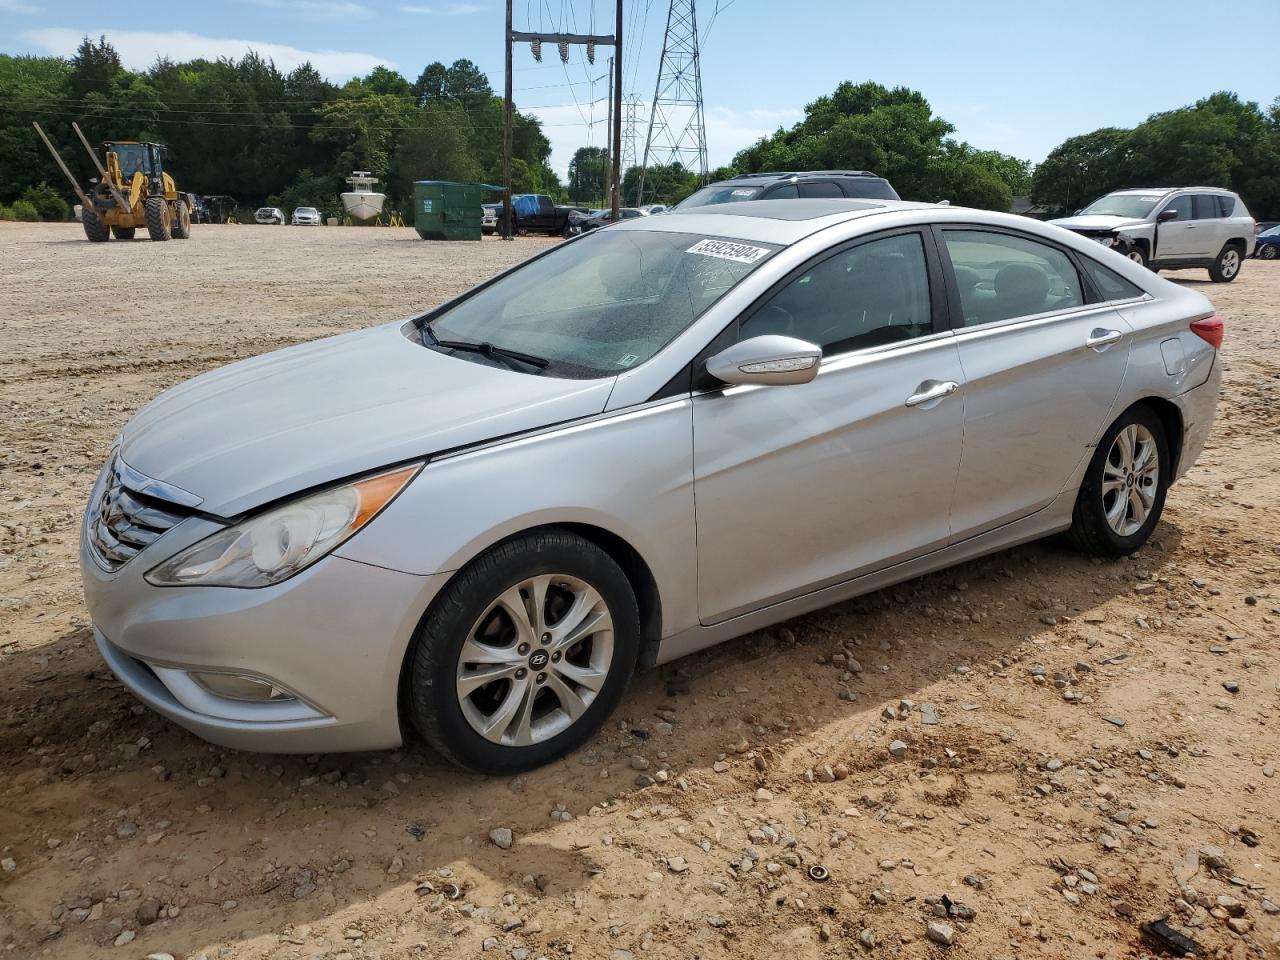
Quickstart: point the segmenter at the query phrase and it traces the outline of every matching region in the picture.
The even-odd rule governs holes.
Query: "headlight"
[[[200,585],[234,587],[262,587],[277,583],[299,572],[328,554],[372,519],[402,490],[422,466],[416,463],[298,499],[220,531],[191,546],[149,571],[144,579],[157,586]]]

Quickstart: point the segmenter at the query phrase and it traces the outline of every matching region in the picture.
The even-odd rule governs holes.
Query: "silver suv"
[[[1193,267],[1207,268],[1213,282],[1230,282],[1238,275],[1244,259],[1254,251],[1254,221],[1240,197],[1226,189],[1207,187],[1175,188],[1127,189],[1109,193],[1071,217],[1050,221],[1109,247],[1154,270]]]

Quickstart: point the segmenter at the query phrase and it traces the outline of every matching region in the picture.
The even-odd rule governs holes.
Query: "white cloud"
[[[398,7],[399,12],[410,14],[419,14],[453,16],[469,15],[480,12],[486,8],[482,5],[462,2],[456,2],[437,5],[403,4]]]
[[[349,0],[239,0],[242,2],[265,8],[280,10],[297,15],[305,19],[331,21],[345,21],[358,18],[362,19],[368,17],[370,12],[367,7]]]
[[[280,70],[287,71],[308,61],[323,75],[332,79],[343,79],[367,73],[379,64],[394,68],[394,61],[366,53],[329,50],[308,50],[266,41],[209,37],[181,31],[155,32],[104,29],[76,30],[64,28],[47,28],[23,32],[22,38],[49,53],[62,56],[72,56],[84,35],[105,35],[128,69],[140,70],[149,67],[159,56],[181,61],[199,58],[214,59],[221,57],[240,58],[251,49],[274,63]]]
[[[20,0],[0,0],[0,11],[25,14],[30,14],[38,12],[38,8],[29,4],[25,3]]]

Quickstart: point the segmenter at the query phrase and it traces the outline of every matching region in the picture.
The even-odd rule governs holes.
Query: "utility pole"
[[[612,107],[612,146],[611,157],[612,161],[611,182],[612,189],[611,218],[615,222],[620,219],[620,202],[621,198],[620,179],[621,139],[621,104],[623,80],[622,67],[623,21],[623,0],[617,0],[615,33],[616,43],[611,103]]]
[[[511,185],[512,174],[513,80],[513,62],[512,33],[513,17],[512,8],[513,0],[506,0],[505,86],[503,149],[503,208],[502,239],[512,240],[513,226],[512,194]]]
[[[610,138],[613,128],[613,85],[614,79],[612,71],[614,58],[611,57],[609,63],[609,91],[607,128]],[[602,199],[608,205],[612,206],[612,202],[609,198],[613,192],[613,184],[610,176],[609,181],[605,188],[605,195]],[[605,152],[605,170],[611,170],[610,159],[612,154],[610,148],[606,145]]]
[[[612,73],[612,173],[611,178],[614,197],[612,205],[612,219],[619,220],[618,186],[621,113],[623,0],[616,0],[616,25],[614,35],[602,35],[566,33],[545,33],[513,30],[512,0],[506,0],[506,28],[505,32],[506,66],[503,173],[504,177],[504,218],[503,237],[509,239],[512,227],[511,193],[513,101],[512,74],[513,45],[517,42],[528,42],[535,46],[535,55],[544,41],[560,48],[562,61],[568,63],[567,45],[587,45],[589,58],[594,56],[594,46],[613,46],[615,50]]]

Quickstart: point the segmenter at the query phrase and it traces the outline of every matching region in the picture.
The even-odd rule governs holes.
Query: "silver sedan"
[[[206,374],[163,394],[125,426],[93,491],[83,526],[82,570],[98,646],[113,672],[147,705],[212,742],[259,751],[308,752],[396,747],[411,729],[449,758],[476,770],[507,773],[544,763],[580,745],[618,703],[633,671],[904,579],[1060,531],[1092,555],[1121,556],[1140,548],[1158,522],[1168,488],[1199,456],[1214,417],[1223,326],[1207,300],[1078,235],[1030,220],[960,208],[882,201],[811,200],[729,204],[628,221],[555,247],[444,305],[410,319],[279,351]]]

